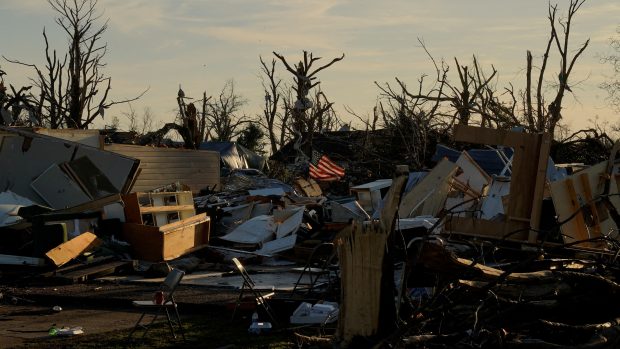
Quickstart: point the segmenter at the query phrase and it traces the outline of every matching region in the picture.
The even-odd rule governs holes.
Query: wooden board
[[[446,218],[445,226],[445,230],[464,235],[500,239],[504,239],[510,241],[523,241],[528,239],[528,231],[529,224],[524,222],[513,222],[491,221],[483,219],[456,217]]]
[[[363,225],[355,221],[352,225],[341,232],[336,239],[339,262],[342,288],[341,293],[341,301],[338,325],[339,337],[345,342],[349,342],[356,336],[368,337],[377,334],[380,325],[379,320],[381,305],[381,285],[383,261],[388,234],[380,229],[380,225]]]
[[[408,217],[413,217],[421,215],[429,215],[436,216],[443,207],[449,190],[452,179],[459,167],[445,158],[437,164],[434,169],[419,182],[412,190],[405,194],[400,205],[399,211],[403,218]]]
[[[323,194],[321,189],[318,183],[314,179],[310,178],[306,179],[302,178],[295,179],[295,183],[299,188],[305,196],[311,197],[315,197],[320,196]]]
[[[205,188],[220,185],[220,156],[218,152],[199,150],[194,150],[163,148],[130,145],[112,144],[104,146],[106,150],[132,157],[140,160],[140,173],[134,184],[133,191],[143,192],[173,183],[180,182],[189,186],[191,191],[196,193]]]
[[[605,161],[581,171],[562,180],[549,183],[552,198],[559,221],[566,221],[570,216],[574,217],[561,226],[561,230],[564,236],[564,241],[568,243],[596,237],[612,232],[612,237],[618,237],[618,228],[605,207],[601,202],[596,200],[599,196],[603,188],[599,184],[601,180],[601,175],[607,171],[607,162]],[[620,207],[620,198],[616,195],[618,191],[618,183],[612,179],[610,186],[609,199],[616,208]],[[601,243],[589,242],[576,245],[578,247],[601,248],[605,245]],[[613,174],[618,174],[618,165],[613,168]],[[583,206],[587,207],[587,211],[579,208]]]
[[[62,244],[47,252],[46,255],[56,266],[60,266],[79,256],[85,252],[89,251],[99,246],[103,243],[97,236],[89,232],[86,232]]]

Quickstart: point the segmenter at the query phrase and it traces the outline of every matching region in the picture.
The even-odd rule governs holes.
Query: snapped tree
[[[432,140],[443,134],[447,134],[454,124],[476,124],[486,127],[508,129],[519,126],[530,132],[547,132],[559,139],[558,128],[562,120],[562,104],[565,97],[577,83],[570,78],[577,61],[589,44],[589,39],[574,49],[569,46],[573,19],[586,0],[570,0],[566,16],[558,16],[558,6],[549,4],[548,11],[550,33],[538,65],[529,49],[526,54],[525,87],[516,92],[512,84],[502,90],[497,89],[497,70],[492,65],[489,72],[485,72],[475,55],[470,65],[463,65],[454,57],[457,78],[451,79],[450,71],[451,65],[444,60],[436,61],[429,52],[422,40],[418,40],[435,67],[434,79],[429,86],[426,82],[426,75],[421,76],[413,90],[403,81],[397,78],[395,85],[388,83],[379,84],[375,82],[381,93],[374,114],[374,121],[359,119],[367,124],[367,128],[374,128],[377,120],[382,121],[384,127],[391,129],[400,137],[410,157],[409,162],[415,167],[422,167],[435,144]],[[558,72],[549,71],[550,59],[557,59]]]
[[[111,88],[111,77],[105,75],[103,71],[105,65],[104,58],[107,51],[107,44],[103,42],[102,37],[108,27],[108,20],[100,24],[101,15],[97,10],[97,0],[47,0],[57,16],[55,20],[67,36],[69,45],[62,59],[56,50],[51,50],[45,28],[44,33],[46,67],[40,68],[36,65],[5,58],[10,62],[31,67],[35,70],[37,77],[30,79],[39,90],[36,117],[39,124],[53,128],[87,128],[99,117],[103,118],[106,109],[113,105],[133,101],[141,97],[146,91],[133,98],[115,101],[108,99]]]
[[[321,83],[316,77],[319,72],[344,59],[344,54],[340,57],[333,58],[329,63],[312,69],[314,64],[322,58],[320,57],[314,57],[312,52],[303,51],[303,59],[297,64],[292,67],[282,55],[275,52],[272,53],[283,63],[286,68],[293,76],[293,89],[296,99],[291,103],[284,100],[285,106],[290,112],[290,117],[287,121],[294,133],[300,134],[305,143],[312,140],[312,133],[327,129],[331,129],[339,124],[339,120],[332,108],[333,104],[319,88],[314,89]],[[271,73],[273,76],[273,67]],[[313,91],[312,95],[309,93]]]

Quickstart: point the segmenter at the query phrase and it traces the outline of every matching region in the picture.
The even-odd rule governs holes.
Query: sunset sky
[[[292,64],[302,58],[302,50],[311,51],[325,61],[345,53],[345,59],[319,74],[323,91],[327,94],[344,120],[352,119],[344,110],[346,105],[362,116],[370,114],[380,92],[373,82],[393,82],[396,76],[413,87],[422,74],[433,75],[433,66],[416,39],[422,39],[433,56],[453,64],[455,56],[462,64],[471,63],[471,55],[476,55],[487,73],[494,66],[499,72],[498,90],[512,82],[517,88],[523,86],[526,50],[533,51],[535,65],[539,63],[550,31],[547,16],[548,2],[540,0],[471,0],[467,1],[427,0],[388,0],[384,1],[352,0],[301,1],[297,0],[100,0],[98,6],[109,21],[109,28],[104,37],[108,44],[106,73],[112,77],[112,100],[131,97],[150,87],[148,93],[133,105],[140,113],[144,107],[150,107],[160,123],[174,120],[177,90],[181,83],[187,96],[199,98],[205,89],[209,95],[217,94],[228,79],[234,79],[238,93],[249,100],[243,111],[251,115],[260,113],[264,94],[261,85],[259,55],[269,61],[273,58],[272,51],[281,52]],[[573,50],[590,37],[590,44],[571,76],[573,82],[582,81],[573,90],[576,96],[565,98],[564,113],[567,123],[574,129],[587,126],[587,120],[596,117],[616,123],[617,117],[605,102],[606,93],[597,86],[613,72],[609,66],[600,63],[600,56],[610,52],[609,41],[620,24],[620,0],[588,0],[574,18],[571,41]],[[45,26],[53,47],[65,51],[66,40],[54,22],[55,14],[45,0],[0,0],[0,54],[12,59],[42,65],[44,59],[42,31]],[[17,86],[25,84],[32,71],[1,59],[0,66],[7,72],[6,81]],[[106,112],[106,122],[116,114],[125,123],[121,115],[129,107],[120,105]],[[279,76],[287,82],[292,78],[278,61]],[[558,1],[560,15],[565,15],[569,1]],[[553,57],[548,69],[557,72],[558,60]]]

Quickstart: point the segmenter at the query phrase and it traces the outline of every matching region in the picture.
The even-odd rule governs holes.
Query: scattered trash
[[[70,336],[84,334],[83,328],[81,327],[64,327],[58,328],[54,326],[50,328],[48,332],[49,336]]]
[[[256,335],[264,334],[270,332],[272,326],[270,322],[260,322],[259,319],[258,314],[259,313],[255,312],[252,315],[252,322],[249,328],[248,329],[248,333]]]
[[[300,171],[304,156],[284,156],[297,162],[287,168],[287,181],[270,178],[258,169],[248,169],[249,161],[260,160],[227,145],[222,160],[212,151],[149,149],[133,145],[104,145],[104,150],[55,137],[1,126],[8,135],[0,148],[0,182],[12,190],[0,193],[0,229],[4,232],[0,260],[4,273],[29,273],[52,280],[70,282],[164,277],[174,268],[188,272],[182,284],[240,290],[235,310],[254,311],[248,333],[262,335],[288,321],[294,325],[332,325],[343,347],[362,337],[387,347],[524,347],[591,346],[595,341],[617,343],[620,331],[617,294],[620,290],[618,268],[620,214],[620,166],[616,161],[617,144],[608,159],[592,166],[580,164],[555,164],[550,157],[550,136],[459,125],[454,130],[454,139],[484,149],[438,146],[431,169],[410,171],[407,166],[389,167],[395,175],[377,179],[376,173],[387,173],[388,163],[337,162],[345,177],[327,182],[310,178]],[[257,309],[266,309],[284,298],[288,308],[270,316],[270,322],[259,321]],[[82,335],[82,327],[51,327],[49,336]],[[271,290],[267,296],[243,298],[243,292],[260,288]],[[158,291],[148,303],[162,304],[166,295]],[[3,300],[16,304],[26,300],[3,293]],[[329,253],[321,258],[314,252],[329,245]],[[244,267],[238,276],[231,261]],[[168,161],[175,165],[158,175]]]
[[[337,303],[324,302],[324,303],[311,304],[303,301],[290,317],[290,324],[327,324],[335,322],[338,318],[339,309]]]

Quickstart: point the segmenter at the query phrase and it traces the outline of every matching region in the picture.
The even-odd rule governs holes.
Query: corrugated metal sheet
[[[147,191],[176,182],[179,182],[188,186],[192,192],[196,193],[205,188],[220,184],[220,162],[219,153],[212,151],[178,149],[116,144],[107,144],[104,149],[140,160],[140,172],[132,190],[138,192]]]

